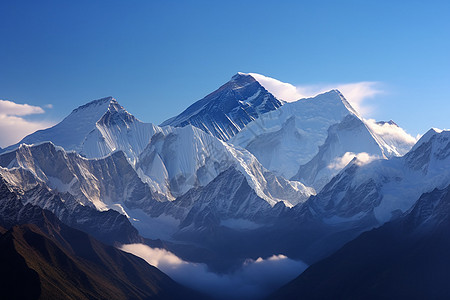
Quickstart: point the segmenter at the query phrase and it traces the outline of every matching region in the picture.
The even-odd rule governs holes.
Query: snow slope
[[[172,132],[157,134],[144,152],[136,170],[131,165],[121,150],[99,159],[87,159],[74,152],[67,152],[61,147],[46,143],[31,146],[23,144],[17,149],[0,155],[0,175],[12,185],[28,193],[32,203],[50,210],[67,221],[88,224],[96,223],[90,216],[97,216],[90,211],[105,211],[112,209],[124,215],[146,236],[169,239],[181,223],[186,224],[193,218],[197,219],[206,214],[212,213],[217,216],[217,222],[240,218],[250,221],[256,219],[262,223],[262,216],[271,216],[273,206],[281,202],[283,207],[297,204],[305,201],[315,191],[297,182],[290,182],[265,170],[249,152],[238,150],[193,126],[188,126],[181,128],[169,128]],[[160,175],[160,170],[166,170],[168,184],[163,186],[166,192],[154,189],[155,175]],[[158,157],[156,171],[152,178],[144,173],[150,170],[155,170],[154,157]],[[205,222],[196,222],[197,226],[205,226]],[[220,197],[212,195],[220,190]],[[86,207],[92,210],[88,211],[80,207]],[[174,200],[174,193],[178,199]],[[138,172],[144,180],[139,177]]]
[[[136,168],[142,179],[150,185],[154,191],[163,194],[171,195],[173,199],[182,195],[192,188],[205,186],[221,173],[232,167],[244,175],[250,185],[257,195],[272,205],[282,200],[289,206],[305,201],[309,195],[314,194],[314,190],[298,182],[291,182],[281,177],[277,177],[262,166],[253,155],[244,149],[240,150],[191,125],[179,128],[166,128],[166,132],[156,134],[140,157]]]
[[[123,152],[119,151],[101,159],[87,159],[74,152],[65,152],[63,148],[55,146],[51,143],[43,143],[35,146],[21,145],[18,149],[0,155],[0,166],[9,170],[17,170],[23,169],[29,171],[39,181],[44,183],[52,189],[60,193],[67,193],[74,197],[76,203],[80,203],[85,206],[89,206],[101,211],[112,209],[127,215],[123,207],[146,209],[151,206],[153,202],[161,200],[159,195],[151,192],[150,188],[142,182],[133,168],[128,161]],[[8,175],[10,183],[18,185],[25,189],[25,185],[35,184],[31,179],[18,176]]]
[[[327,131],[330,126],[339,122],[346,116],[350,114],[356,114],[348,103],[338,91],[336,90],[311,98],[304,99],[291,103],[287,103],[277,110],[265,114],[258,119],[248,124],[240,133],[230,140],[230,143],[243,147],[252,152],[265,167],[289,178],[295,175],[299,166],[311,160],[318,151],[318,147],[324,143],[327,137]]]
[[[372,219],[377,224],[382,224],[408,210],[423,193],[429,192],[436,188],[442,189],[450,183],[450,131],[442,131],[431,128],[405,156],[392,158],[388,160],[376,160],[366,164],[362,163],[355,159],[325,186],[323,190],[305,204],[311,212],[324,219],[326,223],[359,222],[364,219]]]
[[[356,155],[366,155],[370,157],[390,157],[404,154],[411,148],[415,140],[405,133],[396,135],[390,134],[392,127],[384,128],[384,135],[377,133],[375,129],[382,133],[381,125],[375,123],[368,125],[367,121],[363,120],[339,91],[333,90],[314,97],[303,99],[285,104],[276,110],[266,113],[250,123],[240,132],[229,141],[231,144],[245,148],[255,155],[263,166],[279,175],[301,181],[319,190]],[[342,163],[346,159],[346,164]]]
[[[120,150],[124,151],[132,163],[135,163],[137,158],[141,152],[149,142],[154,133],[162,131],[162,129],[150,123],[143,123],[130,114],[112,97],[108,97],[93,101],[77,108],[61,122],[50,128],[38,131],[27,136],[17,144],[7,147],[4,151],[9,151],[15,149],[22,143],[29,144],[36,144],[49,141],[56,145],[63,147],[66,150],[73,150],[88,158],[97,158],[105,156],[115,151]]]

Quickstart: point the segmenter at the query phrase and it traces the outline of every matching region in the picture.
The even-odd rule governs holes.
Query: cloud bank
[[[46,128],[52,125],[52,123],[44,121],[32,121],[25,119],[26,116],[46,113],[41,107],[24,104],[18,104],[12,101],[4,100],[0,100],[0,147],[4,147],[18,142],[25,136],[40,129]]]
[[[200,291],[217,299],[257,299],[265,296],[293,279],[306,269],[307,265],[300,261],[294,261],[283,255],[274,255],[266,259],[258,258],[257,260],[247,259],[240,269],[231,274],[218,274],[210,272],[205,264],[197,264],[184,261],[172,253],[164,249],[151,248],[143,244],[129,244],[121,246],[121,250],[131,253],[142,258],[152,265],[158,268],[180,283],[193,289]]]
[[[382,93],[378,82],[367,81],[352,83],[341,84],[303,85],[295,86],[291,84],[282,82],[276,79],[253,73],[248,73],[253,77],[263,86],[277,98],[288,102],[292,102],[304,98],[312,97],[318,94],[326,92],[337,88],[345,97],[357,112],[363,116],[368,114],[373,111],[373,107],[365,101],[372,98],[378,94]]]

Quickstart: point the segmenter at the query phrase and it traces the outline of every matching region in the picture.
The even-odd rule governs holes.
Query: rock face
[[[11,184],[11,178],[15,175],[5,170],[1,170],[0,175],[0,226],[8,228],[14,225],[30,223],[38,224],[40,218],[32,218],[26,214],[31,211],[26,207],[31,205],[45,209],[52,212],[63,222],[69,226],[87,232],[98,239],[108,244],[121,243],[129,243],[142,242],[142,239],[136,230],[125,216],[115,211],[111,210],[101,212],[92,207],[82,205],[73,198],[69,193],[61,194],[51,190],[43,182],[38,182],[32,187],[24,185],[25,190],[18,180]],[[28,170],[23,172],[28,173],[31,178],[32,176]]]
[[[210,183],[206,186],[191,190],[171,203],[167,208],[166,214],[171,214],[180,220],[180,227],[183,229],[190,226],[196,230],[201,230],[226,224],[236,229],[240,229],[240,224],[239,220],[245,220],[242,224],[244,229],[248,228],[252,229],[261,226],[277,216],[275,211],[269,203],[258,196],[256,192],[251,188],[243,174],[233,168],[229,168],[218,176]],[[279,204],[285,207],[284,203]]]
[[[68,193],[85,206],[93,207],[101,211],[109,209],[114,209],[122,213],[121,205],[124,204],[131,208],[142,208],[149,205],[154,199],[158,199],[158,195],[151,192],[149,187],[142,182],[126,158],[123,152],[116,152],[111,155],[101,159],[86,159],[73,152],[66,152],[50,143],[45,143],[34,146],[22,145],[16,150],[0,155],[0,166],[7,168],[22,168],[28,170],[39,180],[43,182],[51,188],[61,193]]]
[[[250,75],[242,73],[238,73],[228,82],[215,91],[190,106],[179,115],[163,122],[161,126],[171,125],[169,126],[182,127],[191,124],[216,137],[223,141],[227,141],[245,127],[246,124],[257,118],[262,114],[276,109],[282,105],[282,102],[277,99],[262,86],[255,78]]]

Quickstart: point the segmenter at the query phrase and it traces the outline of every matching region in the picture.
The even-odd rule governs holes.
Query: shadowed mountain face
[[[349,243],[329,257],[313,265],[297,278],[274,294],[270,299],[339,299],[448,299],[450,295],[450,287],[447,282],[450,275],[450,242],[448,238],[450,234],[450,186],[442,190],[437,189],[430,193],[424,194],[410,211],[397,220],[365,233]]]
[[[29,212],[26,208],[27,205],[36,205],[52,212],[65,224],[72,227],[86,232],[105,243],[109,244],[124,243],[141,242],[142,240],[137,231],[125,216],[113,210],[103,211],[98,211],[94,208],[82,205],[77,202],[74,197],[67,193],[63,195],[48,188],[44,183],[40,183],[33,177],[29,171],[22,169],[15,169],[8,172],[0,172],[0,225],[8,228],[14,225],[39,222],[39,217],[31,222]],[[10,181],[20,177],[24,187],[30,188],[25,190],[6,181],[4,177],[9,177]]]
[[[283,104],[270,93],[254,78],[249,74],[238,73],[228,82],[215,91],[190,106],[180,114],[162,123],[161,126],[168,125],[178,127],[182,127],[190,124],[203,130],[224,141],[228,140],[244,128],[246,124],[257,118],[262,114],[276,109]]]
[[[0,288],[0,293],[4,299],[200,299],[202,295],[197,295],[178,284],[156,268],[149,265],[143,260],[133,255],[121,251],[111,246],[105,245],[86,234],[62,224],[52,213],[28,204],[21,213],[29,216],[29,221],[38,224],[14,226],[9,230],[3,233],[0,239],[0,280],[2,284]]]

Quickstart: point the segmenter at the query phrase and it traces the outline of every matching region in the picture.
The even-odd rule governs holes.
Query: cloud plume
[[[403,129],[396,124],[391,121],[389,122],[377,122],[372,119],[365,119],[364,121],[369,128],[379,136],[394,149],[391,149],[396,152],[400,155],[406,154],[418,140],[418,137],[414,137],[409,134]]]
[[[25,136],[40,129],[46,128],[52,125],[52,123],[44,121],[31,121],[24,118],[27,116],[37,114],[43,114],[46,112],[40,107],[27,104],[18,104],[12,101],[4,100],[0,100],[0,146],[3,147],[16,143]]]
[[[335,158],[332,163],[327,166],[329,169],[340,170],[344,168],[349,162],[356,158],[355,164],[360,165],[360,166],[368,163],[376,159],[379,159],[380,157],[373,155],[371,155],[365,152],[358,153],[356,154],[352,152],[346,152],[343,156]]]
[[[121,246],[121,250],[134,254],[142,258],[152,265],[160,269],[178,282],[189,287],[209,295],[217,299],[257,299],[267,295],[289,281],[293,279],[306,269],[307,265],[300,261],[295,261],[283,255],[274,255],[266,259],[260,258],[255,260],[247,259],[240,269],[230,274],[217,274],[209,271],[205,264],[192,263],[184,261],[172,253],[164,249],[151,248],[143,244],[129,244]]]
[[[276,79],[253,73],[248,73],[253,77],[270,92],[278,98],[288,102],[292,102],[304,98],[312,97],[318,94],[326,92],[337,88],[345,97],[359,114],[365,116],[373,111],[373,106],[369,104],[366,100],[370,99],[378,94],[382,93],[378,82],[366,81],[351,83],[346,83],[307,85],[301,85],[295,86],[291,84],[282,82]]]

